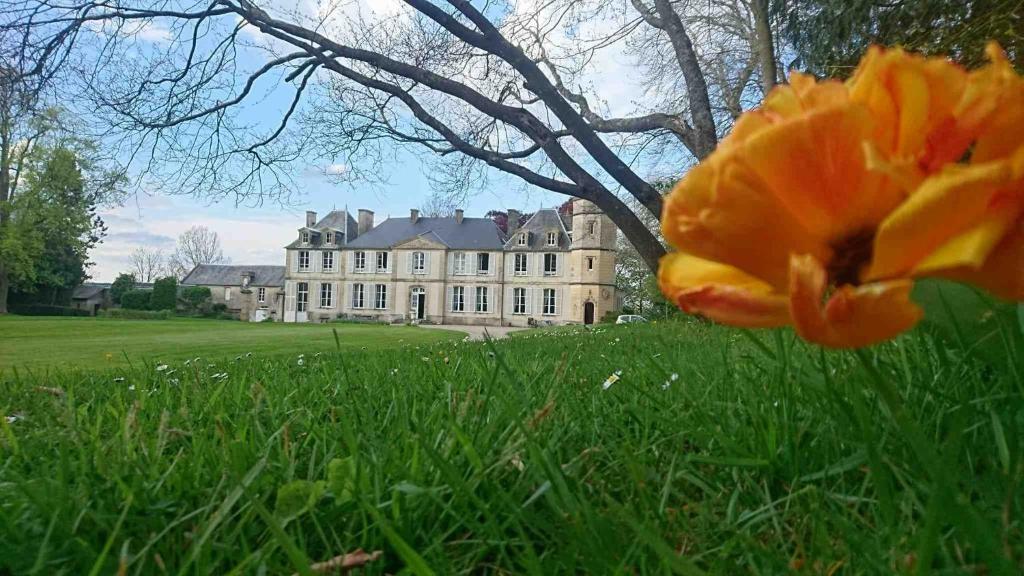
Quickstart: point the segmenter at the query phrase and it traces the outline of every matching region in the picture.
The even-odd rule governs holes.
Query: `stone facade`
[[[571,219],[552,209],[539,210],[521,227],[512,226],[506,235],[488,218],[465,218],[460,210],[453,218],[421,218],[414,209],[408,218],[391,218],[374,227],[372,211],[360,210],[357,221],[343,211],[333,211],[319,223],[311,212],[295,241],[287,246],[282,319],[289,322],[322,321],[344,318],[392,322],[424,322],[444,324],[516,326],[595,322],[615,307],[615,256],[616,230],[610,219],[589,202],[576,200]]]
[[[284,268],[279,266],[216,265],[204,264],[196,267],[181,282],[181,286],[205,286],[211,290],[211,305],[224,305],[228,311],[244,321],[281,320],[283,316],[284,296]]]

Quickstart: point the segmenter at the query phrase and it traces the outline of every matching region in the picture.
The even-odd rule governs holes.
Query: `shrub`
[[[149,308],[153,310],[175,310],[177,302],[177,281],[175,277],[166,277],[155,280]]]
[[[151,303],[152,291],[148,290],[131,290],[124,293],[121,297],[121,304],[123,308],[135,310],[149,310]]]
[[[201,286],[191,286],[183,288],[181,296],[186,308],[192,312],[199,312],[207,307],[211,298],[211,292],[209,287]]]
[[[111,299],[114,304],[121,304],[121,297],[127,292],[135,289],[136,281],[134,274],[122,273],[117,276],[117,277],[111,285],[110,292]]]
[[[164,310],[154,311],[123,308],[117,309],[100,310],[99,315],[103,317],[121,319],[156,320],[166,320],[174,317],[173,311],[169,310]]]
[[[30,316],[90,316],[90,311],[67,306],[35,304],[26,304],[28,305],[10,306],[10,312],[14,314]]]
[[[212,312],[219,314],[227,311],[227,305],[223,303],[216,303],[211,307]]]

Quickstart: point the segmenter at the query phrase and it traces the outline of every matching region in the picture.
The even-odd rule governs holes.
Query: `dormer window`
[[[302,231],[301,234],[301,240],[302,244],[309,244],[310,240],[310,233],[307,231]]]
[[[547,233],[547,246],[553,246],[557,245],[558,239],[558,233],[553,231]]]
[[[330,231],[327,231],[325,237],[325,242],[328,244],[333,244],[334,242],[334,232]]]
[[[527,245],[527,234],[528,233],[524,232],[518,235],[517,243],[519,246],[523,246]]]

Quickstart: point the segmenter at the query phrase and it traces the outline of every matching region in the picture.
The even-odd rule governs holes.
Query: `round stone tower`
[[[587,324],[599,322],[604,315],[616,307],[615,278],[617,229],[609,217],[590,201],[578,199],[573,201],[572,228],[572,237],[570,257],[570,284],[571,320]]]

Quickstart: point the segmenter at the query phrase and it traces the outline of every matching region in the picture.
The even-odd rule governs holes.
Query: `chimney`
[[[306,211],[306,222],[305,227],[311,228],[315,226],[317,213],[314,211]]]
[[[414,208],[410,210],[410,221],[414,224],[418,222],[419,216],[419,210]]]
[[[455,210],[455,219],[458,224],[462,224],[464,217],[464,213],[463,209],[460,208]]]
[[[514,209],[507,209],[507,233],[510,237],[519,227],[519,222],[521,215],[519,211]]]
[[[373,211],[359,208],[358,213],[357,237],[363,235],[374,227],[374,215]]]

